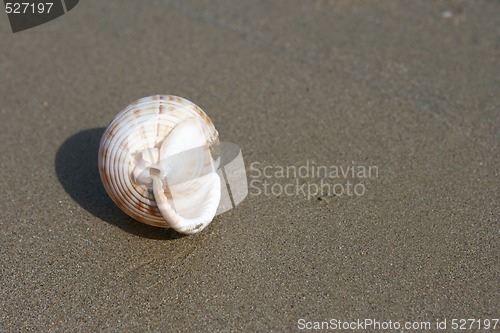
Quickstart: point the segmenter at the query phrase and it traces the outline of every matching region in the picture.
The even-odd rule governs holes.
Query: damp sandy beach
[[[0,332],[34,331],[39,332],[283,332],[341,328],[362,322],[364,331],[379,331],[391,323],[392,331],[424,331],[428,322],[431,329],[452,328],[453,320],[474,319],[473,329],[499,317],[499,146],[500,107],[499,58],[500,4],[495,1],[213,1],[149,1],[87,0],[50,23],[12,34],[6,14],[0,14],[0,227]],[[99,178],[97,154],[102,133],[114,116],[134,100],[157,94],[176,94],[196,103],[209,115],[223,140],[240,146],[248,182],[248,196],[234,208],[216,217],[204,231],[194,236],[182,236],[173,231],[141,224],[124,214],[109,198]]]

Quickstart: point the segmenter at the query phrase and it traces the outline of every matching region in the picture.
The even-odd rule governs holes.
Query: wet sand
[[[397,2],[303,1],[101,1],[82,1],[72,11],[45,25],[15,34],[9,31],[6,14],[0,17],[0,144],[1,151],[0,204],[0,331],[108,331],[273,332],[298,331],[300,318],[306,322],[373,318],[380,321],[431,321],[459,318],[498,319],[499,254],[498,250],[499,176],[499,3],[494,1]],[[160,93],[183,96],[199,105],[212,119],[223,140],[240,145],[251,183],[250,194],[237,208],[217,217],[203,233],[183,238],[174,232],[143,225],[126,216],[109,199],[98,177],[97,148],[105,127],[119,110],[138,98]],[[376,167],[379,173],[370,177],[296,176],[280,177],[276,168],[306,166]],[[322,181],[330,185],[362,184],[363,194],[310,193]],[[309,188],[308,195],[293,190],[301,186]],[[275,190],[264,194],[264,181]],[[289,193],[278,193],[289,183]]]

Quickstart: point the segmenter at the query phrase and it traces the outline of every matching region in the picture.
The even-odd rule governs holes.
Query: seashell
[[[221,197],[221,180],[216,172],[220,159],[216,155],[218,141],[218,133],[210,119],[197,105],[181,97],[166,95],[157,95],[140,99],[130,104],[114,118],[102,136],[99,151],[98,162],[101,179],[107,192],[114,202],[127,214],[137,220],[150,225],[167,228],[172,228],[181,233],[194,234],[204,229],[214,219]]]

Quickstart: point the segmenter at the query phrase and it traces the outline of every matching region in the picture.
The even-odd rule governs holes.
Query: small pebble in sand
[[[442,17],[445,18],[449,18],[453,17],[453,15],[452,11],[448,10],[444,11],[441,14]]]

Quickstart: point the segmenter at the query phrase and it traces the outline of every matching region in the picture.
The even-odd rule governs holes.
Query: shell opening
[[[147,148],[133,153],[131,179],[135,184],[143,186],[153,193],[156,204],[169,226],[180,232],[192,234],[200,231],[209,224],[215,215],[221,196],[220,179],[216,172],[220,159],[213,161],[213,147],[208,142],[198,121],[189,119],[177,125],[161,143],[153,148]]]
[[[135,184],[141,185],[145,185],[148,189],[152,189],[153,178],[157,177],[162,179],[166,177],[170,169],[168,163],[160,163],[159,157],[160,155],[159,149],[155,148],[150,148],[133,154],[135,165],[132,171],[132,179]]]

